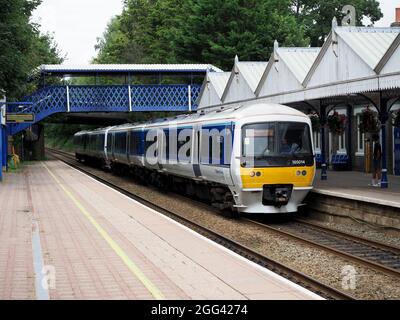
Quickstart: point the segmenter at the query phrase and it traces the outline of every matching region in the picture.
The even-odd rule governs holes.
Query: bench
[[[349,159],[347,155],[348,154],[335,154],[333,155],[332,156],[332,161],[331,159],[332,169],[335,170],[339,171],[342,170],[348,170],[349,163]]]

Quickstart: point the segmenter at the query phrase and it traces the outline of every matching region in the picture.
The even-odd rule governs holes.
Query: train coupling
[[[293,187],[293,185],[287,184],[277,184],[275,185],[264,185],[263,188],[263,194],[262,201],[263,205],[273,205],[277,207],[280,207],[288,204],[289,201],[292,193]]]

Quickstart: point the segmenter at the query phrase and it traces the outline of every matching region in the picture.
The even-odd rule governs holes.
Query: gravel
[[[311,221],[325,227],[348,233],[371,240],[384,243],[390,245],[400,248],[400,231],[394,229],[382,227],[359,221],[351,219],[341,219],[341,221],[329,222],[320,221],[317,217],[327,215],[315,213],[310,217],[310,221]]]

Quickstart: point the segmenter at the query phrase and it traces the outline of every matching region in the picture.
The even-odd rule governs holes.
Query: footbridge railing
[[[201,89],[201,85],[75,85],[71,86],[49,86],[41,89],[31,95],[24,98],[23,101],[29,103],[20,105],[17,104],[7,105],[7,113],[29,113],[34,114],[36,123],[53,114],[57,113],[102,112],[129,112],[152,111],[193,111],[197,109],[196,101]],[[9,135],[13,135],[29,127],[32,124],[24,123],[8,124]]]

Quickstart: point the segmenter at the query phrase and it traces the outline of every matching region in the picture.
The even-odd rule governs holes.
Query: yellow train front
[[[230,188],[235,200],[234,207],[240,212],[268,214],[296,212],[308,193],[312,188],[315,174],[315,159],[313,150],[311,123],[309,117],[298,111],[284,106],[277,105],[261,112],[255,112],[244,114],[236,124],[236,135],[241,137],[234,142],[234,155],[231,170],[235,186]]]

